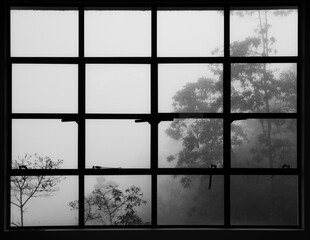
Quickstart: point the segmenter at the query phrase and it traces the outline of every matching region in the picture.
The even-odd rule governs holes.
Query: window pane
[[[197,11],[157,11],[158,25],[157,29],[158,31],[158,57],[195,57],[218,56],[223,56],[224,23],[223,16],[223,11],[206,11],[201,10]]]
[[[296,112],[297,106],[297,87],[296,83],[297,75],[297,64],[291,63],[270,64],[253,63],[255,64],[232,64],[231,71],[232,76],[231,95],[232,112]]]
[[[57,65],[35,64],[12,64],[12,113],[76,113],[78,106],[77,102],[78,94],[78,69],[77,65],[63,65],[55,64]]]
[[[249,120],[244,120],[234,121],[231,127],[231,141],[232,145],[231,158],[233,167],[260,168],[280,168],[288,164],[291,168],[296,168],[297,160],[297,137],[296,135],[297,123],[296,119],[251,119]]]
[[[104,168],[150,168],[150,128],[148,123],[135,123],[134,120],[86,120],[86,167],[91,168],[94,166],[100,166]]]
[[[59,119],[55,120],[49,120],[33,119],[29,120],[25,119],[12,119],[12,146],[13,168],[19,168],[20,165],[24,165],[30,168],[77,168],[77,126],[76,122],[63,122]],[[52,160],[51,165],[48,163]]]
[[[224,182],[222,176],[212,176],[212,180],[210,190],[209,187],[210,176],[197,176],[192,175],[182,176],[172,176],[168,175],[166,176],[158,176],[158,213],[158,225],[219,225],[224,223],[224,190],[223,192]]]
[[[298,199],[297,194],[298,190],[298,178],[295,176],[267,176],[264,175],[260,176],[231,176],[231,223],[234,225],[298,225]]]
[[[280,10],[259,10],[231,11],[230,16],[230,26],[231,30],[230,35],[230,48],[232,56],[297,56],[297,47],[298,15],[296,9],[282,9]]]
[[[37,10],[11,10],[11,56],[16,57],[74,57],[78,56],[78,11],[51,11],[43,10],[45,11]]]
[[[151,11],[85,11],[85,56],[90,57],[143,57],[151,56]]]
[[[70,210],[69,202],[78,198],[78,178],[74,176],[11,176],[11,227],[30,226],[50,226],[73,225],[78,225],[78,213]]]
[[[105,64],[107,65],[99,64],[88,64],[86,67],[86,102],[87,112],[98,113],[150,113],[150,66],[145,64],[141,65],[135,65]]]
[[[85,225],[151,225],[151,176],[132,176],[85,176],[85,216],[84,221]],[[76,200],[74,204],[78,204]]]
[[[160,122],[158,127],[159,131],[158,138],[159,142],[158,147],[159,163],[159,167],[168,168],[209,168],[212,164],[222,167],[223,163],[223,121],[220,119],[176,119],[172,122]]]
[[[158,105],[159,112],[222,112],[222,106],[223,98],[222,100],[223,84],[223,69],[221,64],[160,64],[158,67],[158,75],[159,106]]]

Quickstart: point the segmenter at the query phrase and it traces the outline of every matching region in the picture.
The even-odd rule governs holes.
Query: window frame
[[[50,235],[59,236],[58,230],[62,230],[63,236],[80,235],[86,236],[90,234],[99,236],[108,232],[111,236],[129,233],[129,229],[136,234],[148,234],[148,231],[139,230],[150,230],[158,236],[180,230],[187,236],[213,233],[221,238],[237,236],[250,236],[255,239],[267,236],[303,236],[309,229],[309,172],[309,164],[306,160],[309,156],[309,137],[307,133],[309,129],[309,110],[305,108],[310,102],[305,89],[309,89],[309,84],[306,80],[309,75],[307,64],[309,64],[309,48],[306,44],[310,34],[305,30],[309,28],[309,17],[306,13],[310,6],[305,0],[261,1],[253,1],[249,2],[245,0],[229,1],[206,1],[202,2],[197,0],[189,1],[185,0],[176,2],[172,1],[167,3],[163,0],[134,1],[127,3],[120,1],[109,1],[105,2],[93,0],[87,2],[70,0],[65,2],[59,0],[44,2],[20,0],[7,0],[3,2],[1,29],[6,33],[1,39],[1,67],[1,73],[6,81],[3,81],[3,102],[2,106],[4,114],[3,136],[3,147],[4,159],[12,159],[11,152],[11,140],[12,119],[62,119],[62,121],[78,121],[78,169],[43,170],[27,170],[27,174],[21,170],[12,170],[10,162],[2,161],[3,177],[1,181],[1,191],[6,198],[1,198],[1,212],[6,219],[1,218],[1,226],[6,236],[16,237],[22,234],[38,237]],[[81,205],[79,215],[80,227],[73,229],[66,227],[24,227],[22,231],[15,231],[7,225],[10,216],[9,209],[5,208],[10,202],[9,190],[11,185],[8,180],[10,175],[34,175],[79,175],[79,199],[84,200],[84,175],[151,175],[152,189],[152,212],[156,213],[157,193],[157,176],[169,174],[190,174],[221,175],[225,176],[224,185],[226,194],[230,189],[230,175],[258,174],[267,175],[298,175],[299,204],[299,219],[300,225],[296,227],[270,226],[229,226],[230,208],[229,196],[225,195],[225,219],[224,228],[211,226],[155,226],[143,228],[134,226],[114,228],[120,231],[106,231],[110,226],[98,230],[98,227],[87,226],[87,232],[82,226],[84,216],[83,205]],[[297,136],[298,160],[296,169],[236,169],[230,168],[230,130],[224,130],[224,169],[158,169],[158,122],[163,121],[170,121],[174,118],[222,118],[224,123],[224,129],[230,129],[230,125],[233,120],[248,118],[297,118]],[[222,63],[224,71],[224,81],[230,82],[230,73],[231,63],[243,63],[249,63],[254,62],[279,63],[283,62],[296,63],[298,75],[297,84],[297,113],[230,113],[230,84],[224,84],[223,97],[223,113],[158,113],[158,63]],[[242,8],[247,7],[267,7],[268,9],[273,6],[287,8],[287,6],[298,6],[298,55],[294,57],[230,57],[229,46],[229,13],[230,7]],[[72,64],[77,64],[79,69],[78,112],[77,114],[33,114],[11,113],[12,91],[10,82],[12,78],[11,67],[13,63]],[[21,9],[39,7],[43,9],[62,9],[73,8],[79,10],[79,57],[10,57],[10,9],[17,6]],[[132,64],[146,63],[151,65],[151,114],[91,114],[85,112],[85,68],[87,63],[125,63]],[[152,36],[151,57],[99,57],[84,57],[84,7],[108,7],[119,9],[137,8],[151,9],[152,19],[151,28]],[[179,8],[189,9],[214,8],[224,9],[224,57],[157,57],[156,37],[157,21],[156,10],[161,7],[172,9]],[[138,122],[145,121],[151,123],[151,169],[85,169],[85,137],[86,119],[132,119]],[[157,213],[152,215],[152,224],[157,221]],[[164,229],[167,231],[153,231]],[[204,232],[211,229],[215,231]]]

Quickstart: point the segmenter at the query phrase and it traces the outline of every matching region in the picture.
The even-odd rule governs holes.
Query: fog
[[[58,186],[59,190],[52,194],[52,196],[44,197],[37,197],[31,198],[28,202],[25,209],[24,218],[24,226],[55,226],[78,225],[78,212],[70,210],[69,202],[73,200],[78,199],[78,176],[64,176],[63,180],[62,180]],[[15,226],[12,223],[20,224],[20,215],[19,208],[11,204],[11,226]],[[11,197],[11,201],[16,202],[15,198]]]
[[[211,176],[172,176],[160,175],[158,179],[157,209],[158,225],[221,225],[224,221],[224,176]],[[12,113],[78,113],[78,67],[73,64],[12,64]],[[231,224],[250,225],[286,224],[296,225],[298,215],[297,176],[231,176]],[[150,113],[151,88],[150,64],[86,64],[86,113]],[[11,10],[11,57],[78,57],[78,11],[51,11]],[[232,122],[232,167],[279,168],[286,164],[295,169],[297,162],[296,120],[265,120],[249,119]],[[85,57],[151,57],[151,11],[85,11]],[[106,168],[150,168],[150,125],[146,123],[136,123],[132,120],[86,120],[86,167],[99,166]],[[222,11],[158,11],[158,57],[190,57],[223,56],[224,17]],[[12,119],[12,159],[17,160],[28,154],[49,157],[53,160],[64,159],[61,169],[77,169],[77,122],[63,122],[59,119],[51,120],[29,119]],[[199,125],[192,122],[186,126],[182,136],[177,139],[166,133],[172,122],[159,122],[158,142],[159,168],[173,168],[177,166],[182,155],[190,167],[208,167],[212,164],[222,165],[222,125],[212,124],[208,121]],[[209,79],[208,86],[217,93],[209,107],[216,112],[222,112],[221,64],[158,64],[158,111],[168,113],[176,111],[174,96],[189,85],[197,83],[198,79]],[[25,207],[24,226],[65,225],[78,225],[78,212],[70,209],[69,203],[78,199],[78,176],[65,176],[52,196],[32,198]],[[268,112],[296,112],[296,63],[266,64],[268,73],[281,83],[275,89],[281,93],[255,110],[268,113],[266,105],[277,106]],[[297,11],[293,10],[286,16],[275,15],[273,10],[268,12],[269,34],[276,39],[268,56],[297,56]],[[147,204],[136,209],[144,223],[151,221],[151,176],[85,176],[85,196],[91,194],[100,181],[116,183],[122,192],[132,185],[140,187]],[[232,100],[232,112],[253,112],[254,93],[246,99],[247,90],[254,90],[253,82],[261,83],[262,78],[257,73],[240,77],[245,68],[252,70],[258,66],[254,63],[244,65],[232,64],[232,87],[241,97],[237,103]],[[233,10],[230,21],[231,27],[230,36],[231,44],[257,35],[258,14],[239,16]],[[20,214],[16,206],[11,204],[11,225],[20,223]],[[199,89],[194,89],[190,99],[203,95]],[[197,155],[203,160],[201,165],[196,165]],[[289,71],[294,73],[285,78],[280,76]],[[166,161],[171,154],[176,158],[172,161]],[[286,105],[274,103],[284,99]],[[202,99],[203,104],[207,106],[207,99]],[[194,111],[206,112],[198,107]],[[244,56],[241,50],[236,56]],[[268,90],[272,89],[271,83]]]
[[[150,125],[147,123],[135,123],[134,120],[86,120],[86,168],[92,168],[92,166],[100,166],[104,168],[150,168]]]
[[[85,195],[91,194],[94,189],[103,186],[104,184],[108,184],[117,185],[119,190],[124,191],[132,186],[135,186],[141,188],[141,192],[142,194],[141,198],[147,202],[141,205],[136,208],[138,214],[142,219],[143,223],[150,223],[151,221],[151,176],[146,176],[134,175],[132,176],[86,176],[85,181]],[[89,225],[96,224],[102,225],[102,222],[98,222],[94,221],[89,223]]]
[[[208,187],[210,179],[209,176],[175,176],[166,175],[158,177],[158,224],[163,225],[220,225],[224,223],[224,195],[223,184],[224,186],[223,176],[212,176],[212,182],[210,190]],[[181,178],[186,178],[190,179],[190,187],[185,187],[180,184]]]

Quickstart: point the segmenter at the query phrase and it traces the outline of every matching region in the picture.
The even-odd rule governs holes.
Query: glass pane
[[[78,69],[77,65],[63,65],[55,64],[51,65],[41,64],[12,64],[12,113],[76,113],[78,106]]]
[[[28,168],[54,169],[57,168],[77,168],[77,126],[76,122],[63,122],[59,119],[55,120],[27,119],[12,119],[12,158],[13,163],[12,168],[19,168],[22,164]]]
[[[218,56],[223,56],[224,28],[223,11],[207,11],[200,10],[196,11],[157,11],[158,25],[157,29],[158,33],[158,57],[195,57]]]
[[[78,11],[33,10],[11,10],[11,56],[16,57],[74,57],[78,56]]]
[[[158,105],[159,112],[222,112],[222,105],[223,101],[222,97],[223,87],[223,68],[221,64],[160,64],[158,67],[158,75],[159,107]]]
[[[85,216],[84,221],[85,225],[151,225],[151,176],[132,176],[85,176],[85,200],[84,204],[85,208]],[[78,210],[78,201],[73,201],[70,205],[76,210]]]
[[[88,64],[86,67],[86,102],[87,112],[98,113],[150,113],[150,66],[145,64],[141,65],[131,65],[109,64],[105,65],[101,64]]]
[[[150,168],[150,128],[148,123],[137,123],[133,120],[86,120],[86,167],[91,168],[94,166],[99,166],[103,168]]]
[[[85,11],[85,56],[90,57],[144,57],[151,56],[151,11],[102,11]]]
[[[231,223],[234,225],[298,225],[298,178],[295,176],[268,176],[262,175],[260,176],[231,176]]]
[[[224,223],[224,182],[222,176],[212,176],[212,181],[210,186],[210,176],[193,176],[195,175],[187,176],[169,176],[171,175],[163,176],[158,176],[158,196],[157,200],[158,208],[158,225],[219,225]]]
[[[232,146],[231,157],[232,167],[261,168],[275,168],[288,167],[296,168],[297,162],[297,123],[296,119],[251,119],[249,120],[244,120],[234,121],[231,126],[231,142]]]
[[[297,41],[298,23],[298,13],[296,9],[283,9],[279,10],[258,10],[230,11],[230,52],[232,56],[297,56],[297,47],[298,39]]]
[[[297,86],[296,82],[297,78],[297,64],[293,63],[267,64],[265,63],[251,63],[247,64],[232,64],[231,69],[232,78],[231,91],[231,98],[232,112],[296,112],[297,108]]]
[[[50,226],[73,225],[78,225],[78,213],[70,210],[69,202],[79,197],[78,196],[78,178],[74,176],[11,176],[11,227],[34,226]]]
[[[212,164],[222,167],[223,163],[223,121],[220,119],[176,119],[172,122],[160,122],[158,129],[159,132],[158,137],[158,141],[159,167],[166,168],[209,168]]]

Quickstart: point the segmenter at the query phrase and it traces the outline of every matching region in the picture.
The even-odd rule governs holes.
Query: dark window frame
[[[146,174],[152,176],[152,213],[156,213],[157,191],[157,176],[169,174],[187,174],[224,175],[225,200],[225,219],[224,228],[211,226],[156,226],[146,227],[145,230],[154,230],[165,229],[171,231],[179,229],[185,231],[184,235],[217,233],[219,237],[230,236],[242,236],[261,237],[267,234],[277,236],[303,236],[309,229],[309,190],[306,190],[309,182],[309,164],[306,160],[309,155],[308,145],[309,141],[309,110],[305,108],[310,102],[306,89],[309,89],[309,84],[306,80],[309,75],[309,70],[305,64],[309,64],[309,48],[306,44],[310,34],[305,30],[309,28],[309,18],[306,14],[310,4],[303,0],[279,1],[275,0],[265,1],[198,1],[172,1],[167,3],[163,1],[133,1],[129,3],[121,1],[67,1],[63,2],[58,0],[49,2],[18,0],[7,0],[3,2],[1,29],[5,33],[1,40],[1,49],[2,61],[1,73],[4,78],[3,85],[3,102],[2,106],[5,118],[3,145],[4,159],[11,160],[11,119],[62,119],[62,121],[78,121],[78,169],[42,170],[11,170],[10,162],[1,162],[2,169],[4,178],[1,178],[1,192],[5,199],[1,198],[1,213],[6,213],[7,219],[1,219],[1,226],[6,235],[16,236],[23,234],[39,237],[51,234],[56,237],[57,232],[53,231],[47,233],[41,230],[55,230],[62,229],[64,236],[93,234],[98,235],[106,233],[105,228],[111,228],[111,226],[98,230],[98,226],[92,227],[87,226],[88,232],[83,229],[84,206],[80,206],[80,227],[73,229],[69,227],[24,227],[22,232],[8,226],[10,216],[8,207],[10,200],[10,184],[8,180],[11,175],[79,175],[79,199],[84,200],[84,175],[125,175]],[[224,169],[158,169],[157,135],[159,122],[185,117],[202,118],[222,118],[224,122],[224,129],[230,129],[231,121],[246,118],[297,118],[298,160],[296,169],[229,169],[230,161],[230,130],[224,130]],[[299,218],[300,225],[296,227],[270,226],[229,226],[230,212],[229,196],[230,184],[230,175],[246,175],[244,174],[281,175],[298,175],[299,205],[300,203]],[[268,7],[286,8],[289,6],[298,7],[298,57],[229,57],[229,13],[230,7],[239,8]],[[11,113],[11,67],[13,63],[52,63],[77,64],[79,68],[79,98],[77,114],[33,114]],[[297,63],[298,81],[297,79],[298,92],[297,113],[230,113],[230,63],[255,62],[277,63],[284,62]],[[141,7],[152,10],[152,57],[127,58],[84,58],[84,7],[109,7],[120,9],[137,8]],[[51,9],[76,8],[79,12],[79,56],[72,58],[61,57],[57,58],[25,57],[10,57],[10,17],[9,12],[11,7]],[[151,114],[85,114],[85,63],[147,63],[151,65]],[[157,58],[156,35],[156,10],[161,7],[173,9],[177,7],[197,9],[215,7],[224,10],[224,57],[177,58],[172,57]],[[224,79],[229,84],[224,84],[223,94],[224,98],[223,113],[205,113],[201,114],[193,113],[158,113],[158,78],[158,63],[223,63]],[[138,121],[148,121],[151,125],[151,169],[85,169],[85,119],[134,119]],[[111,231],[111,235],[125,233],[130,233],[121,226],[118,231]],[[157,221],[157,214],[152,214],[152,224]],[[132,230],[142,230],[142,227],[130,226]],[[166,231],[154,231],[158,235],[164,235]],[[138,235],[149,231],[132,231]],[[214,228],[216,231],[205,231]]]

